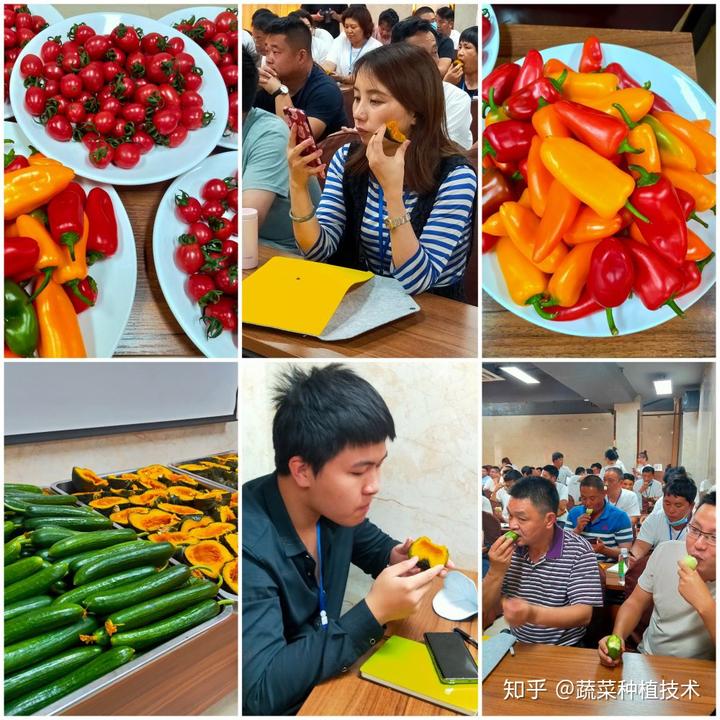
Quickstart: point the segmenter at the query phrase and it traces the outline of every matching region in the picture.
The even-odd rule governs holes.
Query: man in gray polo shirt
[[[489,554],[490,568],[483,580],[483,623],[485,628],[501,613],[520,642],[565,645],[576,645],[580,643],[591,620],[593,607],[604,605],[599,571],[593,550],[585,538],[563,531],[557,524],[558,493],[554,484],[543,478],[533,477],[520,480],[512,487],[508,510],[510,530],[517,534],[517,542],[503,535],[490,547]]]

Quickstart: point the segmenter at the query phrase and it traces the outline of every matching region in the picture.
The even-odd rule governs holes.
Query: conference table
[[[385,637],[372,649],[362,656],[341,675],[326,681],[315,687],[297,714],[302,716],[317,715],[456,715],[457,713],[381,685],[362,679],[359,674],[359,668],[372,653],[392,634],[422,642],[424,632],[449,632],[455,627],[460,627],[474,639],[478,639],[478,615],[466,621],[457,622],[446,620],[435,613],[432,607],[432,598],[442,589],[443,580],[436,577],[429,592],[425,595],[417,612],[405,620],[388,623]],[[460,570],[465,574],[477,584],[479,574],[475,571]],[[476,647],[468,646],[476,661],[478,656]]]
[[[598,715],[616,717],[682,715],[709,715],[715,707],[715,665],[714,661],[624,653],[622,663],[613,669],[600,665],[597,650],[549,645],[534,645],[517,643],[513,646],[516,656],[507,653],[482,684],[481,701],[482,716],[511,715],[573,715],[577,716]]]
[[[414,297],[421,310],[412,315],[382,326],[346,341],[326,342],[316,338],[243,323],[242,334],[242,354],[264,357],[341,358],[354,357],[405,357],[410,358],[431,357],[476,358],[478,353],[478,308],[471,305],[426,292]],[[259,267],[274,256],[293,256],[278,249],[261,244],[259,248]],[[254,270],[243,270],[243,279],[251,275]]]

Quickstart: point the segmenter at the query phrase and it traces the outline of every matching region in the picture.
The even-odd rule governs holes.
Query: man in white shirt
[[[655,549],[633,592],[621,607],[615,620],[613,631],[621,640],[622,650],[625,651],[625,640],[638,624],[644,611],[653,605],[652,616],[638,649],[643,654],[714,660],[716,637],[716,522],[715,493],[709,493],[703,500],[690,521],[685,539],[664,542]],[[598,650],[601,664],[612,667],[622,662],[622,653],[616,661],[607,654],[607,636],[600,640]],[[685,563],[687,554],[696,560],[697,565],[694,570]]]
[[[492,466],[489,470],[489,475],[487,480],[483,484],[483,490],[488,490],[492,493],[494,491],[499,487],[501,483],[501,479],[500,468],[497,466]]]
[[[587,475],[587,471],[581,466],[576,468],[574,475],[568,479],[567,485],[568,495],[568,508],[579,502],[581,497],[580,488],[580,483]]]
[[[564,464],[564,456],[562,452],[557,451],[552,454],[552,464],[559,470],[558,481],[564,485],[567,485],[567,481],[573,474],[569,467]]]
[[[312,38],[311,53],[314,62],[321,64],[327,57],[333,44],[334,40],[333,36],[324,29],[314,27],[311,14],[302,8],[291,12],[287,16],[294,16],[299,18],[307,25],[311,32]]]
[[[507,509],[510,498],[510,492],[516,481],[522,479],[522,474],[514,469],[510,469],[504,476],[504,484],[493,492],[490,499],[499,502],[501,505],[500,514],[505,522],[509,521]]]
[[[653,506],[656,500],[663,497],[663,484],[654,479],[654,468],[648,465],[642,468],[641,478],[635,481],[633,489],[643,498],[648,499]]]
[[[623,476],[624,474],[620,468],[614,466],[610,466],[605,469],[604,479],[607,489],[607,500],[613,505],[627,513],[634,525],[640,517],[640,509],[637,497],[633,491],[627,490],[622,487]]]
[[[557,521],[561,528],[563,528],[567,519],[567,513],[568,491],[566,486],[558,482],[558,477],[559,471],[555,465],[547,465],[543,468],[541,477],[552,482],[555,486],[559,496],[559,506],[557,512]]]

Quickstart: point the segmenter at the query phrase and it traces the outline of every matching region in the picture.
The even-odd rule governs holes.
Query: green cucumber
[[[4,656],[5,666],[5,673],[9,674],[39,662],[69,648],[79,644],[81,634],[92,633],[97,627],[97,622],[94,618],[86,617],[72,625],[25,640],[5,648]]]
[[[4,523],[4,538],[6,542],[10,540],[16,529],[20,529],[20,524],[16,524],[11,520],[5,520]]]
[[[53,525],[61,526],[73,530],[79,530],[86,531],[102,529],[108,529],[112,527],[112,523],[108,518],[98,515],[76,516],[71,516],[33,517],[24,519],[23,526],[26,530],[35,530],[44,526]]]
[[[115,611],[150,599],[174,589],[185,582],[190,576],[191,571],[189,567],[184,565],[177,565],[166,568],[149,578],[145,578],[122,588],[102,591],[87,597],[83,604],[89,611],[98,615],[106,615]]]
[[[50,682],[66,676],[83,667],[90,661],[102,653],[102,647],[75,647],[42,663],[35,665],[5,679],[4,686],[5,703],[31,691],[40,689]]]
[[[194,627],[215,617],[220,611],[220,607],[214,599],[207,599],[168,618],[135,630],[117,633],[111,636],[111,645],[115,647],[128,646],[138,651],[153,646],[178,635]]]
[[[80,603],[86,598],[99,591],[111,588],[119,589],[122,585],[132,583],[144,577],[148,577],[158,572],[153,566],[141,566],[105,577],[90,583],[76,587],[53,600],[53,605],[72,603]]]
[[[35,713],[59,699],[109,673],[131,660],[135,652],[131,647],[123,647],[108,650],[89,662],[85,667],[72,673],[41,688],[30,692],[5,706],[5,713],[12,715],[30,715]]]
[[[13,563],[20,559],[21,553],[23,546],[30,542],[28,537],[24,535],[20,535],[7,542],[4,546],[4,565],[8,565]]]
[[[66,580],[61,579],[56,581],[50,586],[49,590],[53,595],[58,596],[66,592],[71,588]]]
[[[4,611],[4,621],[7,622],[12,619],[32,610],[52,604],[52,598],[47,595],[42,595],[36,597],[23,600],[5,606]]]
[[[135,628],[142,627],[185,609],[204,600],[212,598],[217,594],[218,586],[210,581],[204,580],[196,584],[182,588],[145,602],[113,612],[106,620],[106,627],[110,624],[124,632]]]
[[[81,534],[77,531],[62,527],[49,525],[33,531],[31,537],[32,546],[44,548],[52,546],[56,542],[62,539]]]
[[[16,492],[36,494],[42,494],[42,488],[38,486],[28,484],[12,483],[4,483],[3,488],[4,492]]]
[[[46,561],[50,562],[49,548],[32,548],[33,555],[41,558]]]
[[[25,504],[40,505],[77,505],[77,499],[70,495],[49,495],[29,493],[11,493],[5,492],[5,500],[18,501]]]
[[[4,600],[5,604],[11,603],[40,594],[45,594],[53,583],[62,578],[68,573],[68,565],[64,562],[59,562],[46,568],[45,568],[25,579],[5,587],[4,594]]]
[[[36,556],[32,556],[20,560],[5,567],[4,584],[9,585],[28,577],[38,571],[43,567],[44,562],[43,558]]]
[[[137,536],[135,531],[131,529],[114,529],[110,530],[89,532],[79,537],[71,537],[63,539],[53,544],[50,548],[50,556],[56,558],[64,558],[68,556],[87,551],[101,549],[124,542],[135,540]]]
[[[69,604],[49,608],[45,607],[33,610],[4,624],[4,644],[7,646],[57,628],[64,627],[78,621],[84,616],[85,612],[81,606],[76,604]]]
[[[170,543],[156,543],[148,541],[137,540],[99,551],[97,559],[87,563],[74,574],[74,585],[82,585],[123,569],[128,569],[142,565],[153,564],[157,567],[164,565],[171,557],[176,548]]]
[[[95,517],[100,515],[89,509],[78,506],[63,506],[41,505],[34,505],[30,504],[25,509],[25,517],[66,517],[64,516]]]

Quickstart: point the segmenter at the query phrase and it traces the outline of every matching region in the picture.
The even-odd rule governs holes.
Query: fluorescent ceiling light
[[[654,381],[655,391],[657,395],[672,395],[672,383],[670,379],[660,379]]]
[[[540,381],[534,378],[522,369],[512,366],[502,367],[500,369],[510,375],[520,380],[525,383],[530,384],[539,384]]]

